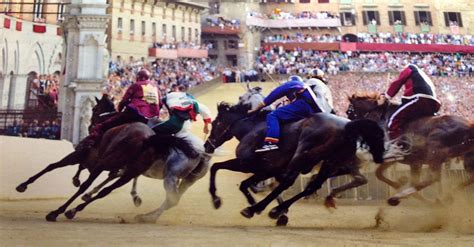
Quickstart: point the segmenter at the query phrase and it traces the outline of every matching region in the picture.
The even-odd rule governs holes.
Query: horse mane
[[[248,110],[250,109],[250,105],[244,104],[231,104],[226,102],[222,102],[218,104],[217,108],[219,113],[224,112],[236,113],[241,114],[247,114]]]
[[[370,101],[377,101],[380,95],[378,92],[371,92],[367,91],[365,92],[357,92],[353,94],[350,98],[351,99],[369,100]]]
[[[161,155],[168,156],[171,148],[177,149],[183,152],[187,157],[192,158],[198,158],[199,154],[190,143],[190,142],[183,138],[177,137],[172,135],[160,134],[155,134],[144,141],[143,144],[144,148],[153,147],[156,152]]]

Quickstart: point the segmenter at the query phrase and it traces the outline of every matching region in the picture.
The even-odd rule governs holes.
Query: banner
[[[357,43],[357,51],[378,51],[401,52],[432,52],[453,53],[474,53],[474,46],[470,46],[441,44],[391,44],[369,43]]]
[[[339,50],[339,43],[327,43],[311,42],[307,43],[291,42],[274,42],[270,43],[264,43],[263,46],[265,49],[270,48],[282,46],[285,50],[292,50],[296,49],[307,50],[331,50],[335,51]]]
[[[164,59],[176,59],[178,58],[177,51],[176,49],[167,49],[153,48],[149,48],[149,56],[152,57]]]

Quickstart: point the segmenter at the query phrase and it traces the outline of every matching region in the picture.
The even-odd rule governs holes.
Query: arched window
[[[33,9],[35,19],[36,18],[43,18],[43,5],[44,1],[42,0],[34,0]]]

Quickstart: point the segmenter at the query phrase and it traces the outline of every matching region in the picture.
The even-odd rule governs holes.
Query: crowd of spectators
[[[7,126],[4,134],[8,136],[13,136],[34,138],[55,139],[55,140],[60,139],[60,131],[61,129],[60,124],[60,120],[53,120],[51,121],[47,120],[41,123],[37,120],[33,120],[29,122],[26,122],[22,120],[18,120],[13,122],[12,124]]]
[[[59,74],[54,74],[50,75],[37,75],[33,80],[31,85],[30,92],[34,98],[35,96],[38,100],[38,106],[42,109],[53,109],[57,108],[59,89],[60,82],[59,81]]]
[[[464,45],[474,46],[474,36],[470,35],[442,34],[420,33],[378,33],[374,34],[368,33],[357,33],[357,42],[362,43],[386,43],[409,44],[441,44]],[[334,42],[349,41],[347,37],[344,41],[342,35],[318,34],[312,34],[298,32],[290,34],[276,34],[267,36],[262,40],[269,43],[274,42],[297,42],[301,43],[318,42]]]
[[[243,82],[250,82],[259,81],[259,76],[258,72],[254,69],[243,70],[243,69],[237,67],[234,67],[230,68],[225,68],[222,73],[224,83],[229,83],[238,82],[236,83]]]
[[[213,65],[206,59],[179,59],[175,60],[157,59],[151,63],[135,62],[126,65],[114,62],[110,62],[109,67],[109,76],[104,86],[104,91],[113,96],[117,100],[121,99],[123,94],[128,86],[132,84],[136,79],[136,75],[141,68],[146,68],[152,72],[152,76],[151,81],[155,83],[164,93],[173,85],[183,85],[189,88],[191,88],[211,80],[220,74],[219,68]]]
[[[231,19],[229,20],[222,17],[210,17],[206,18],[206,23],[208,26],[215,27],[219,27],[222,29],[226,28],[235,29],[239,29],[240,27],[240,20],[236,19]]]
[[[319,68],[331,74],[336,74],[341,71],[360,72],[381,72],[398,71],[408,63],[413,63],[424,69],[430,76],[474,76],[474,61],[472,55],[450,54],[437,54],[433,53],[425,54],[395,53],[390,52],[372,53],[342,52],[315,51],[309,50],[300,50],[286,51],[281,47],[276,47],[272,49],[267,48],[262,49],[256,61],[256,68],[260,73],[279,74],[304,74],[310,69]]]
[[[275,9],[272,13],[268,14],[256,12],[255,11],[251,12],[248,13],[249,16],[256,17],[264,19],[279,20],[283,20],[304,19],[328,19],[339,18],[338,14],[326,11],[310,12],[312,11],[304,11],[297,13],[292,13],[283,11],[280,9]]]
[[[329,86],[333,95],[335,109],[338,114],[345,115],[349,102],[346,97],[358,92],[385,92],[390,82],[394,80],[398,77],[399,73],[354,73],[351,72],[342,74],[328,76]],[[442,104],[439,114],[449,114],[461,116],[474,121],[474,116],[472,108],[474,105],[474,97],[471,95],[474,90],[474,77],[431,77],[437,91],[437,96]],[[400,102],[401,93],[398,93],[393,102]]]

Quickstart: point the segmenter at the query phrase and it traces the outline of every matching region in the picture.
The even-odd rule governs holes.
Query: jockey
[[[150,73],[147,69],[141,69],[137,75],[137,81],[128,88],[118,106],[118,114],[117,114],[104,122],[96,125],[92,130],[89,136],[87,137],[80,143],[76,149],[89,148],[93,146],[102,136],[107,130],[125,123],[140,122],[147,123],[148,119],[160,116],[159,115],[160,109],[160,90],[149,81]]]
[[[271,104],[280,98],[285,96],[292,101],[290,104],[280,107],[267,115],[267,134],[263,146],[254,152],[263,152],[278,149],[278,145],[280,134],[280,123],[296,121],[310,116],[310,114],[323,111],[318,106],[316,97],[313,91],[303,81],[301,77],[297,76],[291,76],[289,80],[272,91],[256,109],[249,111],[249,113],[255,112],[266,106]]]
[[[327,81],[324,77],[324,73],[322,70],[318,69],[314,69],[309,71],[308,75],[308,79],[306,82],[307,86],[308,85],[312,88],[316,95],[319,101],[317,105],[321,108],[326,108],[326,111],[329,112],[334,113],[333,100],[332,94],[328,86],[327,87],[328,82]]]
[[[211,122],[211,116],[210,111],[208,107],[196,101],[194,97],[186,92],[186,88],[183,86],[179,86],[172,92],[168,93],[164,101],[166,105],[170,112],[170,118],[166,121],[159,123],[151,128],[157,133],[172,134],[176,134],[182,130],[184,125],[187,120],[191,120],[196,121],[197,114],[201,115],[204,121],[204,127],[203,132],[208,135],[209,131],[209,125]]]
[[[378,103],[383,104],[387,98],[390,99],[396,95],[403,85],[404,87],[404,93],[402,97],[402,104],[391,116],[388,123],[388,133],[391,140],[398,138],[401,134],[403,126],[410,121],[421,116],[432,116],[440,109],[441,103],[436,97],[435,87],[433,83],[423,71],[414,64],[410,64],[405,67],[396,80],[391,83],[386,93],[382,94]]]

